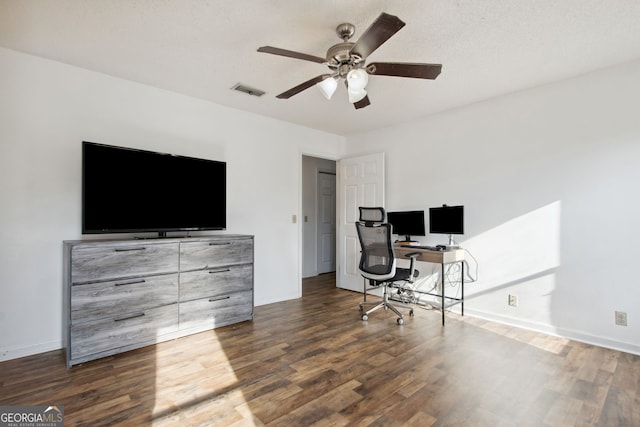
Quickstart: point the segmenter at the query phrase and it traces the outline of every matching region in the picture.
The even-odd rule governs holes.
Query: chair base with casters
[[[391,304],[389,301],[388,288],[385,284],[373,285],[369,290],[382,286],[383,290],[382,302],[366,302],[366,278],[365,280],[365,292],[364,301],[358,304],[361,318],[363,321],[367,321],[371,313],[380,309],[390,310],[398,316],[397,321],[398,325],[403,325],[404,321],[403,314],[397,308],[409,309],[409,316],[413,316],[414,312],[413,307],[400,303]],[[366,312],[364,307],[371,306]]]
[[[398,308],[409,309],[409,316],[414,316],[414,310],[412,306],[406,304],[394,302],[393,305],[389,300],[389,288],[393,287],[394,282],[400,282],[402,281],[411,283],[415,277],[417,277],[419,273],[413,265],[416,254],[410,254],[412,264],[411,269],[396,269],[396,273],[395,277],[386,282],[381,282],[371,279],[364,278],[364,301],[359,303],[359,310],[362,321],[367,321],[371,313],[381,309],[390,310],[398,316],[397,321],[399,325],[404,325],[404,319],[403,315]],[[381,286],[383,290],[382,301],[378,302],[367,302],[367,291],[380,288]],[[367,280],[371,286],[367,289]],[[366,312],[365,307],[371,307]]]

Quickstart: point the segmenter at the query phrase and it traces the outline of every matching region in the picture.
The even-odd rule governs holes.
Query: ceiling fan
[[[338,80],[344,79],[349,95],[349,101],[357,109],[363,108],[371,104],[365,88],[368,82],[368,75],[378,75],[430,79],[435,79],[441,72],[442,64],[410,63],[376,62],[365,65],[367,57],[389,39],[406,24],[397,17],[383,12],[360,37],[355,43],[348,40],[355,34],[355,25],[348,23],[339,24],[336,30],[337,35],[344,41],[329,47],[325,58],[270,46],[259,47],[258,52],[266,53],[314,62],[327,65],[332,73],[319,75],[296,86],[276,96],[280,99],[287,99],[315,85],[319,88],[326,98],[330,99],[337,87]]]

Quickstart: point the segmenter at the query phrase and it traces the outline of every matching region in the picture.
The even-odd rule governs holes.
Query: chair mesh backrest
[[[394,254],[393,247],[391,240],[391,224],[381,224],[375,225],[367,223],[357,222],[356,227],[362,251],[360,260],[359,269],[363,272],[376,275],[387,275],[395,272]]]

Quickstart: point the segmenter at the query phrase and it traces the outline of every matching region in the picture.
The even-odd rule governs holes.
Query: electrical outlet
[[[615,311],[615,324],[621,326],[627,326],[627,312]]]
[[[518,301],[517,296],[509,294],[508,299],[508,305],[510,306],[517,307],[518,305]]]

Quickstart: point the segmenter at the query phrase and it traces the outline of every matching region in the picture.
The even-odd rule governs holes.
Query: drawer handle
[[[118,322],[127,320],[141,317],[145,316],[145,313],[143,312],[141,313],[137,313],[130,316],[119,318],[114,319],[114,322]]]
[[[145,283],[145,280],[143,279],[139,279],[141,280],[137,280],[126,282],[115,283],[114,287],[115,286],[121,286],[130,285],[134,284]]]
[[[230,270],[228,267],[227,269],[211,270],[209,270],[209,274],[221,273],[225,272],[229,272]]]
[[[231,242],[211,242],[210,241],[209,246],[218,246],[227,245],[231,244]]]
[[[230,296],[224,296],[222,297],[214,297],[209,299],[209,302],[214,302],[223,300],[228,299],[230,299]]]
[[[115,252],[122,252],[139,251],[146,250],[146,247],[137,247],[133,248],[119,248],[115,249]]]

